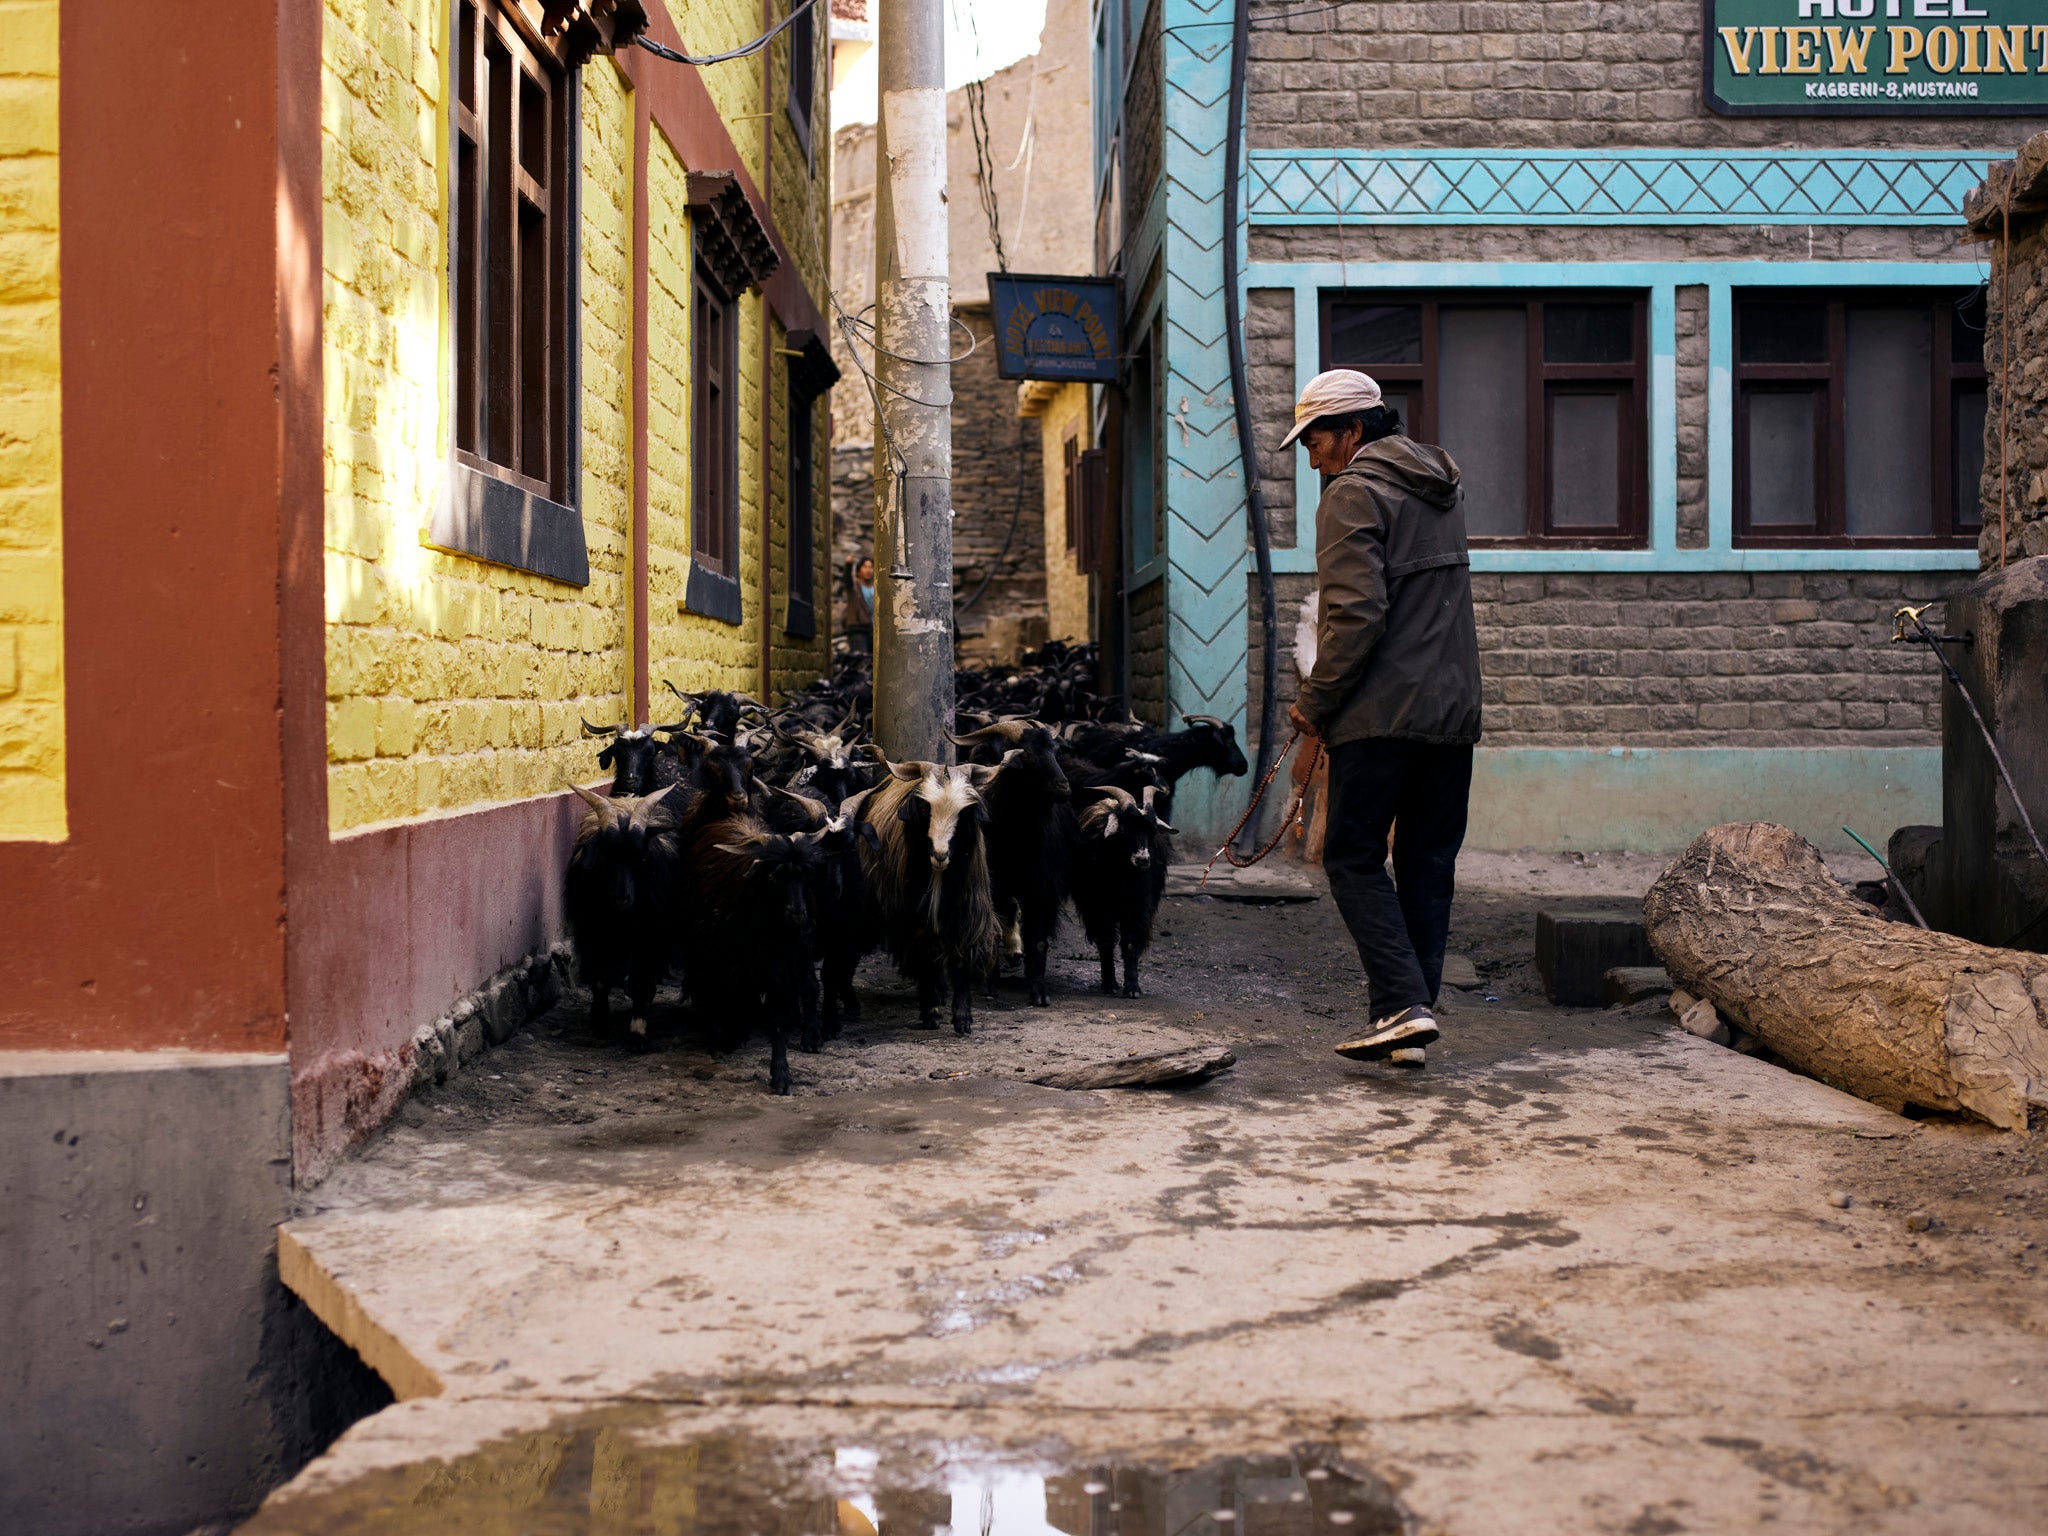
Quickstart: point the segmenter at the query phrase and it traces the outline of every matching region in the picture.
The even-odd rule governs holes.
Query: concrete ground
[[[2001,1531],[2040,1529],[2048,1506],[2048,1293],[2038,1273],[2048,1216],[2040,1143],[1959,1122],[1910,1121],[1677,1030],[1659,1004],[1607,1012],[1553,1008],[1538,996],[1529,949],[1539,904],[1630,908],[1658,869],[1653,860],[1479,855],[1466,860],[1453,940],[1481,980],[1445,996],[1445,1037],[1424,1074],[1346,1063],[1328,1049],[1361,1014],[1357,965],[1331,903],[1169,898],[1140,1001],[1085,991],[1094,964],[1073,935],[1056,946],[1054,1007],[1030,1010],[1011,983],[966,1039],[913,1031],[910,992],[878,963],[863,970],[867,1015],[819,1057],[795,1057],[796,1095],[767,1095],[764,1044],[719,1061],[701,1051],[685,1009],[659,1010],[657,1051],[637,1057],[591,1035],[578,997],[403,1115],[369,1151],[312,1192],[283,1235],[285,1276],[405,1399],[355,1428],[267,1504],[249,1530],[748,1530],[1122,1536],[1363,1536],[1363,1532]],[[1236,1068],[1194,1089],[1065,1093],[1028,1082],[1046,1069],[1190,1042],[1232,1045]]]

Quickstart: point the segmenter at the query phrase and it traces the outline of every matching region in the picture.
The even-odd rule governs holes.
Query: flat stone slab
[[[1462,954],[1445,954],[1441,978],[1443,985],[1463,990],[1474,990],[1484,985],[1475,963],[1470,957]]]
[[[1169,869],[1164,895],[1171,896],[1209,896],[1220,900],[1265,903],[1305,902],[1320,900],[1327,891],[1319,872],[1311,873],[1281,860],[1277,854],[1264,863],[1241,869],[1219,859],[1203,884],[1204,864],[1176,864]]]
[[[1603,973],[1601,985],[1601,1001],[1608,1007],[1623,1006],[1656,997],[1667,996],[1673,991],[1673,981],[1660,966],[1616,966]]]
[[[1204,1047],[1192,1049],[1132,1056],[1046,1074],[1032,1079],[1039,1086],[1070,1090],[1161,1085],[1208,1079],[1234,1066],[1237,1057],[1226,1047]]]

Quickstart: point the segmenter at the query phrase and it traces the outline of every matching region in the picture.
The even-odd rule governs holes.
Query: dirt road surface
[[[686,1008],[662,1006],[648,1055],[591,1036],[581,995],[404,1112],[374,1146],[310,1195],[284,1235],[287,1276],[406,1399],[355,1427],[251,1522],[257,1531],[753,1529],[1007,1536],[1361,1536],[1365,1532],[2005,1532],[2041,1528],[2048,1505],[2048,1191],[2038,1139],[1895,1115],[1677,1030],[1661,1004],[1608,1011],[1551,1008],[1538,993],[1530,946],[1540,904],[1634,906],[1654,863],[1498,856],[1466,862],[1452,948],[1474,960],[1479,986],[1445,992],[1443,1039],[1424,1074],[1343,1062],[1329,1047],[1363,1016],[1358,966],[1331,903],[1168,899],[1141,1000],[1092,993],[1094,962],[1072,930],[1055,947],[1053,1008],[1029,1009],[1011,981],[966,1038],[916,1031],[909,988],[871,961],[865,1015],[820,1056],[794,1055],[795,1095],[768,1095],[764,1043],[718,1060],[699,1047]],[[1028,1081],[1048,1069],[1185,1044],[1231,1045],[1238,1065],[1196,1088],[1064,1093]]]

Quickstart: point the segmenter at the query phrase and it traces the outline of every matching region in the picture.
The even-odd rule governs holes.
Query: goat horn
[[[734,692],[729,696],[736,702],[743,705],[765,710],[766,706],[749,694],[742,692]]]
[[[1184,723],[1190,725],[1204,724],[1209,725],[1222,729],[1230,728],[1230,723],[1212,715],[1183,713],[1182,718]]]
[[[855,720],[858,710],[858,705],[850,705],[845,716],[832,730],[831,734],[835,736],[841,735],[850,724]]]
[[[609,826],[616,824],[618,816],[618,809],[609,798],[598,795],[579,784],[571,782],[568,786],[595,811],[600,820],[600,825]]]
[[[601,727],[594,726],[586,719],[579,716],[584,735],[588,737],[604,737],[616,735],[621,728],[619,726]]]

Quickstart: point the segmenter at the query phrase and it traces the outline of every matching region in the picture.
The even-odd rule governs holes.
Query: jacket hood
[[[1368,473],[1391,482],[1396,488],[1419,499],[1441,512],[1456,506],[1460,472],[1453,458],[1440,446],[1418,443],[1401,434],[1382,438],[1366,446],[1344,473]]]

